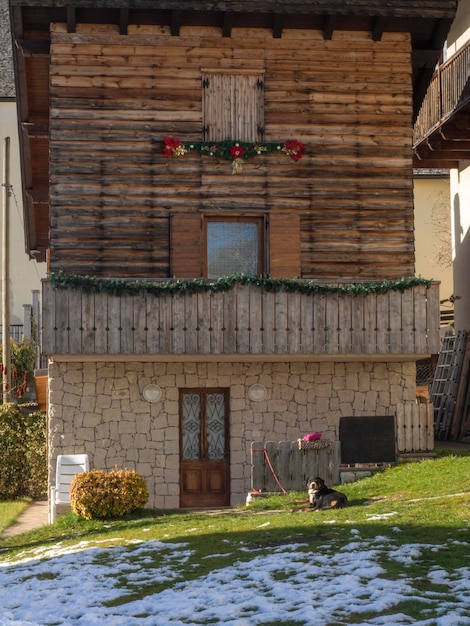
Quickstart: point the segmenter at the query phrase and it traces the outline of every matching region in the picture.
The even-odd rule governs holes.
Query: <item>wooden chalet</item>
[[[413,162],[413,125],[456,10],[457,0],[215,0],[10,0],[22,151],[26,237],[29,253],[46,262],[51,275],[43,285],[43,349],[49,357],[49,446],[51,483],[57,454],[88,453],[92,468],[134,467],[146,477],[153,507],[213,506],[241,502],[250,488],[252,441],[291,441],[318,430],[326,439],[337,440],[341,417],[406,414],[407,451],[425,450],[424,425],[415,423],[416,361],[439,351],[439,285],[414,278]]]

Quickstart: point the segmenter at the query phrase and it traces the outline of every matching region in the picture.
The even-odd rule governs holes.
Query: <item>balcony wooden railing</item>
[[[439,283],[415,286],[402,292],[391,290],[383,294],[342,295],[335,293],[309,295],[296,292],[268,292],[254,285],[237,285],[228,291],[155,296],[144,291],[138,296],[116,296],[105,293],[87,293],[69,288],[54,290],[50,282],[43,281],[43,352],[48,355],[242,355],[370,355],[424,355],[439,352]]]
[[[448,120],[459,110],[470,102],[470,42],[446,62],[438,67],[429,86],[414,127],[414,145],[416,146],[435,130]]]

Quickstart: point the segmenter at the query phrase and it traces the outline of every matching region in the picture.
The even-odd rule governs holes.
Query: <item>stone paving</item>
[[[0,536],[0,538],[5,538],[15,536],[31,530],[34,530],[48,524],[48,502],[44,500],[45,501],[34,501],[27,507],[13,524],[5,529]]]

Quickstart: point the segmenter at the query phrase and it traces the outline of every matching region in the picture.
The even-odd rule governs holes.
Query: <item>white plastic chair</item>
[[[50,487],[49,514],[50,523],[54,522],[56,518],[56,505],[70,505],[70,487],[73,477],[77,474],[81,472],[89,471],[89,460],[87,454],[77,454],[75,455],[58,455],[56,467],[56,479],[55,486]]]

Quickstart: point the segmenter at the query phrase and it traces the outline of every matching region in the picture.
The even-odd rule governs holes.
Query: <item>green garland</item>
[[[264,143],[262,142],[252,143],[230,140],[226,140],[214,142],[182,142],[180,139],[172,137],[165,137],[163,140],[163,154],[167,157],[181,157],[190,152],[196,152],[200,154],[222,158],[232,161],[232,173],[237,174],[242,172],[244,161],[258,155],[267,154],[277,151],[283,152],[295,161],[301,160],[305,147],[301,142],[295,139],[291,139],[280,143]]]
[[[299,293],[308,295],[321,294],[357,295],[382,294],[392,291],[403,292],[415,286],[421,285],[429,288],[432,281],[419,277],[402,278],[397,280],[385,280],[381,282],[357,283],[340,286],[335,286],[317,283],[311,280],[305,281],[294,279],[264,277],[260,278],[238,274],[213,280],[205,279],[177,279],[160,282],[152,282],[142,279],[130,281],[119,279],[102,278],[69,274],[60,271],[56,273],[49,273],[48,277],[54,290],[67,289],[80,290],[86,293],[105,293],[116,296],[135,295],[146,292],[158,297],[183,293],[223,292],[228,291],[238,284],[243,285],[252,285],[270,292],[280,292]]]

